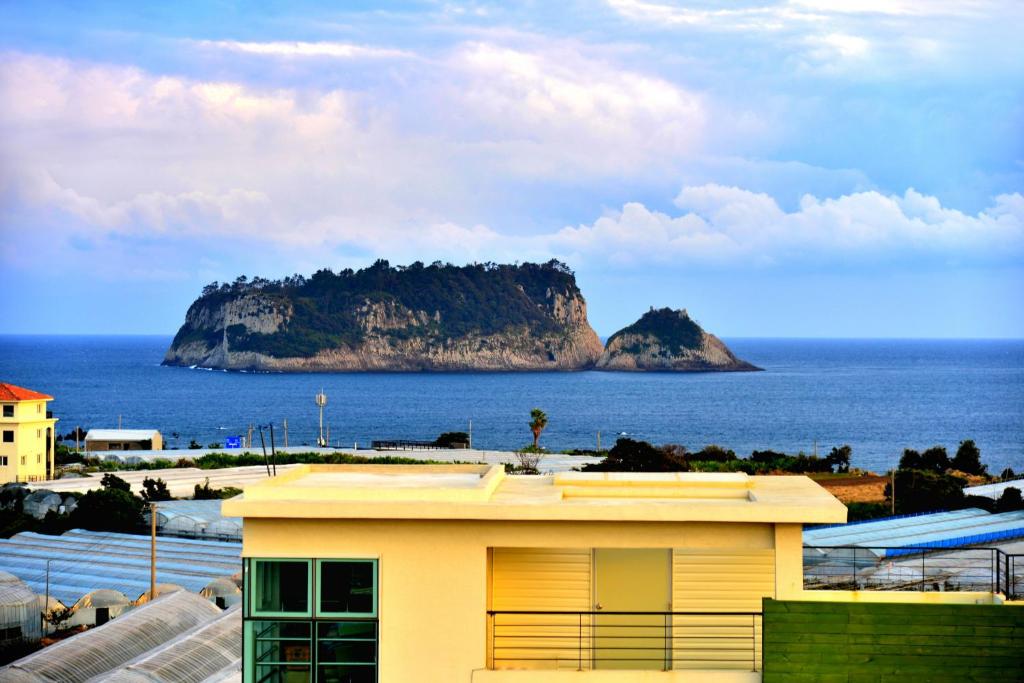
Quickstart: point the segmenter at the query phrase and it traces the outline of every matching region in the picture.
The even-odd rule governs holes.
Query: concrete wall
[[[851,683],[865,681],[876,683],[927,681],[935,683],[960,683],[968,681],[1024,681],[1024,611],[1001,605],[950,605],[898,603],[782,601],[766,599],[764,603],[764,664],[763,679],[765,683]]]
[[[538,681],[539,672],[487,672],[487,610],[490,604],[488,548],[593,548],[610,547],[711,549],[722,548],[772,549],[777,536],[771,524],[693,523],[552,522],[278,519],[248,518],[244,525],[243,554],[248,557],[347,558],[379,558],[380,680],[425,683],[525,680]],[[571,678],[552,678],[551,681],[574,680],[571,676],[587,675],[598,681],[637,681],[637,673],[608,677],[608,672],[567,673]],[[688,671],[686,680],[752,681],[750,673],[736,672],[737,677],[704,679],[699,672]],[[681,680],[664,673],[657,681]],[[781,577],[788,583],[800,578]]]

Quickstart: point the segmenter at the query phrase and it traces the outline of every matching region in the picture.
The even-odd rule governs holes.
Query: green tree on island
[[[983,475],[987,474],[986,467],[981,461],[980,450],[972,439],[961,441],[957,451],[951,462],[951,468],[968,474],[977,475]]]
[[[530,411],[531,419],[529,426],[533,435],[533,449],[539,449],[539,439],[542,432],[546,427],[548,423],[548,417],[540,408],[535,408]]]

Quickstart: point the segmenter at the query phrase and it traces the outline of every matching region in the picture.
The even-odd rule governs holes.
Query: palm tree
[[[548,424],[548,417],[543,411],[538,408],[531,409],[531,419],[529,426],[533,434],[533,445],[534,449],[539,448],[539,439],[542,432]]]

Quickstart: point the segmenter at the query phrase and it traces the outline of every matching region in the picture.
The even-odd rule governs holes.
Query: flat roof
[[[300,465],[284,474],[245,486],[243,494],[223,502],[222,515],[247,518],[408,519],[634,521],[707,521],[730,522],[830,523],[846,521],[846,507],[819,485],[805,476],[749,476],[743,473],[671,473],[569,472],[543,476],[507,475],[501,465]]]
[[[156,430],[150,429],[90,429],[85,436],[86,441],[100,440],[99,441],[119,440],[123,441],[144,440],[150,439],[160,433]]]

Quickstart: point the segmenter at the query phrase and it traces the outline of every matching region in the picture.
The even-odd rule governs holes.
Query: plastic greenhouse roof
[[[225,674],[241,670],[242,626],[240,605],[229,609],[212,621],[201,625],[150,651],[117,669],[89,680],[94,682],[103,681],[107,683],[171,683],[204,681],[212,677],[222,678]]]
[[[849,525],[806,530],[803,535],[804,544],[808,546],[851,546],[880,548],[885,547],[947,547],[996,541],[1024,535],[1024,511],[992,514],[980,509],[973,508],[957,511],[888,519]]]
[[[0,539],[0,569],[19,577],[37,594],[44,594],[46,589],[46,563],[50,560],[50,596],[67,606],[74,605],[84,596],[101,589],[111,589],[121,592],[130,600],[135,600],[149,590],[150,539],[146,536],[73,530],[58,537],[27,532],[20,533],[9,539]],[[157,580],[161,583],[177,584],[190,591],[199,592],[217,578],[233,576],[241,572],[240,545],[236,543],[157,537]]]
[[[59,642],[16,661],[0,670],[0,680],[11,683],[80,683],[115,669],[199,626],[209,623],[222,614],[221,610],[203,598],[183,590],[163,596],[129,611],[108,623]]]

